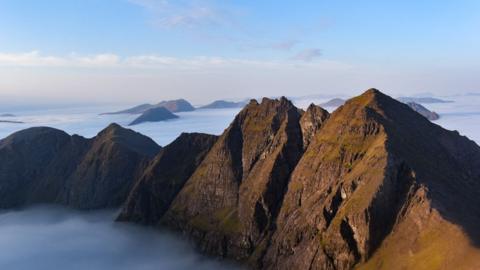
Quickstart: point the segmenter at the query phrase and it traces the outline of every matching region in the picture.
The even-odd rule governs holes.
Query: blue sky
[[[281,1],[147,0],[0,0],[0,82],[0,96],[39,96],[63,99],[95,96],[106,101],[114,94],[120,101],[132,100],[131,91],[138,93],[134,100],[161,99],[184,95],[200,102],[209,99],[224,97],[238,98],[250,95],[275,95],[314,94],[327,92],[356,93],[366,87],[377,87],[393,94],[427,92],[444,94],[456,91],[470,92],[477,90],[480,53],[480,1],[458,1],[434,0],[414,1]]]

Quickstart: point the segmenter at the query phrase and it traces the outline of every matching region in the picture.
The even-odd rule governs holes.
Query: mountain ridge
[[[297,108],[287,98],[252,100],[245,106],[220,137],[203,134],[183,134],[169,145],[161,149],[149,144],[147,140],[115,125],[100,133],[97,140],[87,140],[56,130],[39,128],[33,137],[31,132],[21,132],[0,142],[0,195],[8,187],[17,197],[28,196],[29,190],[18,189],[16,182],[4,177],[19,161],[11,151],[32,152],[31,163],[20,171],[43,175],[43,170],[69,171],[81,164],[105,164],[104,173],[119,167],[128,167],[131,154],[110,154],[111,143],[124,145],[120,153],[143,153],[121,183],[122,192],[101,193],[104,200],[92,199],[98,205],[118,204],[121,197],[125,202],[117,220],[174,229],[190,237],[204,253],[238,260],[255,269],[445,269],[453,266],[457,269],[475,269],[480,267],[480,211],[477,206],[480,202],[480,146],[455,131],[445,130],[414,111],[408,106],[372,88],[346,102],[332,113],[312,104],[306,111]],[[88,178],[94,187],[85,190],[72,188],[80,194],[90,194],[97,184],[112,183],[109,177],[92,178],[76,175],[74,182],[81,183]],[[74,199],[73,207],[89,209],[91,199]],[[71,158],[57,166],[42,157],[56,156],[56,160],[65,160],[64,154]],[[98,171],[95,166],[80,166],[81,172]],[[44,188],[40,195],[56,194],[56,189]],[[46,187],[63,185],[62,181],[46,181]],[[21,186],[37,186],[24,179]]]

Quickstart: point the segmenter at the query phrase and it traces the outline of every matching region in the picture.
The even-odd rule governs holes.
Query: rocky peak
[[[264,262],[271,269],[309,268],[332,269],[349,269],[371,260],[369,268],[412,268],[423,267],[429,263],[421,259],[419,252],[425,252],[439,241],[424,245],[422,250],[402,249],[422,237],[423,231],[438,230],[439,226],[458,226],[467,233],[474,243],[479,239],[472,226],[480,215],[473,205],[477,205],[480,181],[477,158],[469,158],[452,149],[462,149],[472,156],[479,157],[480,149],[468,140],[452,132],[444,130],[413,111],[406,105],[395,100],[375,89],[369,89],[363,94],[348,101],[329,117],[293,172],[277,222],[277,229]],[[408,265],[403,262],[401,256],[409,256],[413,259]],[[459,240],[458,247],[469,246],[464,240]],[[450,252],[447,246],[435,246],[445,252]],[[451,229],[458,233],[459,229]],[[452,231],[444,232],[451,235]]]
[[[210,234],[216,233],[203,248],[209,252],[226,238],[235,243],[224,252],[238,256],[247,256],[256,245],[268,239],[291,172],[295,166],[303,151],[302,135],[299,121],[302,114],[287,98],[275,99],[264,98],[261,103],[252,100],[236,117],[230,126],[219,139],[176,197],[164,219],[166,223],[186,230],[196,231],[208,238]]]
[[[327,111],[320,107],[315,105],[312,103],[308,108],[303,114],[300,120],[301,130],[302,128],[303,143],[304,149],[306,149],[317,132],[330,115]]]
[[[161,148],[153,140],[148,137],[141,134],[130,129],[126,129],[115,123],[112,123],[106,128],[99,132],[97,136],[94,139],[95,144],[118,144],[129,149],[130,150],[142,154],[142,155],[153,156],[157,154]]]

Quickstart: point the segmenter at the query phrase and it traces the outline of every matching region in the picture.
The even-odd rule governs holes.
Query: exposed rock
[[[302,132],[304,149],[306,149],[315,135],[329,116],[328,112],[322,108],[311,103],[306,112],[302,116],[300,120],[300,124]]]
[[[407,102],[406,104],[412,109],[420,114],[429,120],[434,121],[434,120],[438,120],[440,117],[437,113],[429,110],[423,106],[417,103],[413,102]]]
[[[123,221],[128,221],[150,225],[154,225],[158,223],[160,219],[170,206],[171,203],[182,187],[217,140],[217,136],[194,133],[190,134],[184,133],[173,142],[161,150],[160,152],[147,168],[131,192],[118,220]]]
[[[206,105],[199,108],[202,109],[213,109],[232,108],[240,108],[246,105],[248,103],[243,101],[239,102],[234,102],[222,100],[218,100]]]
[[[163,107],[159,107],[155,108],[149,109],[142,113],[142,114],[129,124],[129,126],[135,125],[147,122],[157,122],[169,120],[178,118],[178,116],[170,112],[170,111]]]
[[[431,123],[402,104],[372,88],[364,94],[351,100],[331,115],[305,153],[292,175],[277,222],[277,229],[264,260],[263,267],[270,269],[350,269],[360,264],[373,269],[405,269],[432,268],[431,262],[438,266],[446,266],[448,261],[462,261],[457,257],[451,257],[457,247],[471,254],[474,248],[465,238],[475,244],[480,238],[474,228],[480,216],[477,208],[480,191],[480,149],[476,144],[454,132],[447,131]],[[422,239],[424,232],[432,234],[432,242],[410,245]],[[451,245],[438,246],[438,241],[450,241]],[[456,237],[464,229],[468,236]],[[475,265],[462,263],[462,267],[471,268]],[[437,256],[434,262],[425,259]],[[442,232],[446,238],[442,240]]]
[[[190,233],[198,242],[205,252],[241,259],[246,259],[254,253],[261,257],[268,243],[290,174],[301,156],[303,149],[301,129],[299,123],[301,113],[288,99],[273,100],[264,98],[260,104],[253,100],[239,113],[233,122],[216,143],[177,196],[163,219],[164,223],[176,228]]]
[[[71,136],[62,131],[44,127],[27,129],[13,134],[0,141],[0,208],[18,207],[38,203],[58,203],[84,209],[112,207],[117,207],[124,202],[134,181],[143,170],[147,163],[161,148],[150,139],[133,131],[122,128],[116,124],[112,124],[92,139],[88,139],[75,135]]]

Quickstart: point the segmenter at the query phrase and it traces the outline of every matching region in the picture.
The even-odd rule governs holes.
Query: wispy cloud
[[[33,68],[37,67],[46,68],[88,68],[107,69],[111,68],[122,69],[165,69],[188,70],[206,70],[230,68],[243,68],[247,67],[254,68],[284,68],[290,66],[294,66],[298,67],[298,63],[293,63],[290,61],[277,61],[245,59],[220,57],[200,56],[182,58],[158,55],[153,54],[145,55],[120,56],[112,53],[107,53],[91,55],[81,55],[73,53],[64,56],[43,54],[38,51],[30,51],[32,52],[12,53],[0,52],[0,67],[16,67]],[[294,59],[301,60],[306,67],[314,65],[318,68],[335,69],[349,68],[349,66],[342,63],[326,60],[309,63],[313,58],[319,57],[319,52],[313,51],[302,51]]]
[[[129,0],[129,2],[143,8],[148,12],[152,22],[155,26],[163,28],[177,28],[181,27],[188,28],[194,28],[207,25],[222,25],[228,23],[228,16],[226,16],[227,11],[218,9],[208,1],[201,1],[188,0],[179,1],[155,0]]]
[[[289,40],[285,40],[276,42],[251,42],[250,44],[244,45],[239,48],[243,51],[258,50],[268,50],[285,51],[289,51],[291,50],[300,43],[298,40],[294,40],[288,39]]]
[[[72,53],[66,56],[59,56],[43,55],[36,51],[30,51],[32,52],[16,53],[0,53],[0,66],[29,67],[64,67],[68,66],[73,67],[105,67],[118,65],[120,61],[120,57],[114,54],[101,54],[81,56],[74,53]]]
[[[292,59],[294,60],[301,61],[310,62],[319,57],[322,56],[322,50],[317,48],[308,48],[310,49],[305,49],[297,53]]]

